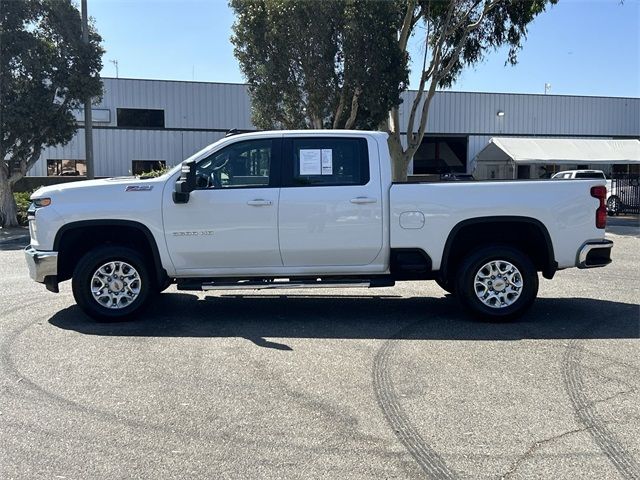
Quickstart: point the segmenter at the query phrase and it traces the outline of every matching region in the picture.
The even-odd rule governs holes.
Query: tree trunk
[[[17,214],[17,208],[12,191],[12,186],[9,181],[3,168],[0,168],[0,226],[5,227],[18,227]]]
[[[408,174],[408,167],[411,157],[404,150],[399,134],[393,132],[389,133],[388,141],[389,151],[391,156],[392,178],[394,182],[406,182]]]

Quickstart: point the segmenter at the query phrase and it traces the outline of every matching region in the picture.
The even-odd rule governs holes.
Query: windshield
[[[186,161],[193,160],[203,157],[209,153],[220,143],[226,138],[224,137],[212,144],[206,146],[181,162],[175,166],[167,173],[170,175],[181,169],[182,163]]]

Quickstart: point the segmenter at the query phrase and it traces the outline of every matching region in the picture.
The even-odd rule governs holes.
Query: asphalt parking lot
[[[367,290],[304,291],[198,294],[168,290],[138,321],[119,324],[93,324],[74,304],[68,282],[57,296],[30,281],[18,244],[7,244],[0,256],[0,479],[234,478],[324,478],[328,479],[417,478],[534,478],[575,479],[640,478],[640,242],[638,225],[614,219],[609,238],[614,239],[614,263],[605,269],[560,271],[553,281],[541,280],[539,300],[525,317],[512,324],[481,324],[463,315],[453,299],[432,282],[400,283],[394,288]]]

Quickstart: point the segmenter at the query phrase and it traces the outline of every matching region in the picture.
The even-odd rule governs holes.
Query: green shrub
[[[157,170],[152,170],[152,171],[141,174],[139,176],[140,179],[146,179],[155,178],[160,176],[166,173],[169,169],[165,167]]]
[[[29,198],[32,192],[21,192],[13,194],[16,202],[17,208],[17,219],[20,225],[28,225],[27,216],[27,211],[31,202]]]

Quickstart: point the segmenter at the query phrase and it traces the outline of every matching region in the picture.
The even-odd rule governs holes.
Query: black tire
[[[156,286],[155,291],[156,294],[159,294],[163,292],[167,289],[174,283],[174,279],[169,277],[166,277]]]
[[[435,280],[439,287],[446,291],[447,292],[453,295],[455,295],[455,282],[450,279],[446,279],[438,278]]]
[[[615,195],[611,195],[607,200],[606,205],[607,209],[607,213],[611,216],[620,214],[621,208],[621,201],[619,197]]]
[[[151,277],[149,268],[143,257],[133,249],[122,246],[104,246],[95,248],[83,256],[76,266],[72,280],[72,288],[74,297],[77,303],[84,312],[93,318],[100,321],[121,321],[129,318],[140,311],[145,305],[155,287],[155,280]],[[94,297],[91,290],[94,275],[100,267],[110,262],[125,262],[136,270],[139,283],[136,284],[137,296],[131,301],[124,297],[122,304],[126,301],[126,305],[115,308],[108,308]]]
[[[488,321],[507,321],[519,317],[531,306],[537,295],[539,285],[537,272],[531,260],[519,250],[507,245],[496,245],[484,247],[472,253],[464,260],[459,268],[456,280],[456,288],[457,296],[465,309],[480,319]],[[505,287],[505,282],[498,278],[502,291],[492,290],[485,301],[481,300],[476,292],[476,277],[482,268],[494,261],[508,262],[520,272],[521,286],[518,290],[519,294],[511,292],[511,285],[508,281]],[[497,297],[506,298],[513,301],[511,305],[499,304]],[[490,306],[486,302],[495,301],[494,306]],[[490,276],[486,280],[496,283]]]

